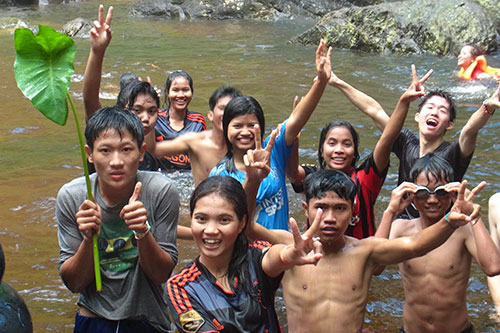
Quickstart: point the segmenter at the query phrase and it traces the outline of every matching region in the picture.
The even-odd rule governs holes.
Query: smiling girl
[[[271,154],[271,170],[268,176],[261,183],[257,196],[256,221],[269,229],[288,229],[288,200],[285,179],[285,171],[295,139],[310,117],[320,99],[331,74],[331,67],[330,63],[331,49],[327,50],[325,41],[321,41],[316,51],[316,65],[317,77],[308,93],[296,107],[288,118],[281,126]],[[249,149],[255,149],[257,141],[261,141],[265,126],[264,114],[260,104],[253,98],[248,96],[234,97],[227,105],[223,117],[223,129],[227,147],[227,154],[211,172],[209,176],[220,175],[228,175],[237,179],[243,184],[246,175],[243,157]],[[269,143],[269,137],[264,143],[264,147]]]
[[[168,301],[176,324],[180,332],[281,332],[274,306],[274,297],[281,280],[283,271],[295,265],[316,264],[322,256],[319,242],[311,237],[317,230],[320,218],[316,219],[312,228],[301,236],[295,222],[290,222],[296,243],[287,246],[277,245],[270,247],[268,243],[260,241],[249,244],[245,235],[248,217],[247,197],[242,185],[232,177],[216,176],[205,179],[194,191],[190,200],[191,226],[195,242],[200,252],[200,256],[178,274],[170,278],[167,283]]]
[[[205,119],[201,113],[189,111],[188,107],[192,99],[194,90],[193,81],[189,74],[181,70],[177,70],[169,74],[165,86],[165,101],[167,104],[167,109],[160,111],[158,119],[155,128],[157,132],[157,141],[171,140],[187,132],[200,132],[206,129]],[[172,156],[166,156],[162,159],[164,169],[179,169],[188,170],[191,168],[188,154],[179,154]]]

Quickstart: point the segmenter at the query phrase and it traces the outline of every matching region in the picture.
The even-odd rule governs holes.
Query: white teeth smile
[[[220,243],[220,240],[210,239],[205,239],[204,242],[208,244],[216,244]]]
[[[434,127],[437,126],[438,122],[434,119],[428,119],[426,123],[428,123],[426,124]]]

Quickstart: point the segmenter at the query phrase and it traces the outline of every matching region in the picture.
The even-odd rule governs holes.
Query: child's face
[[[225,109],[227,104],[232,100],[232,96],[224,96],[218,100],[214,108],[214,109],[209,111],[208,116],[209,120],[212,121],[214,129],[216,129],[222,133],[223,131],[223,127],[222,120],[224,112]]]
[[[418,123],[420,135],[429,136],[435,136],[440,137],[444,135],[447,130],[452,128],[454,124],[450,120],[449,102],[444,98],[440,96],[433,96],[427,100],[419,112],[415,114],[415,121]]]
[[[324,244],[334,242],[341,238],[350,223],[353,212],[352,202],[342,198],[334,191],[328,191],[322,198],[311,198],[308,204],[304,204],[305,212],[310,224],[312,224],[319,208],[323,210],[322,220],[320,222],[319,233],[320,241]]]
[[[193,210],[191,221],[191,228],[194,239],[200,251],[200,260],[205,265],[208,263],[212,265],[218,263],[224,264],[228,263],[232,255],[235,242],[239,234],[244,229],[245,221],[239,220],[231,202],[217,193],[213,193],[198,199]]]
[[[155,127],[156,122],[158,117],[158,106],[154,98],[149,95],[145,94],[139,94],[136,98],[133,105],[128,107],[128,108],[138,116],[142,123],[144,128],[144,134],[146,135],[152,131]]]
[[[145,149],[145,145],[139,149],[137,142],[128,131],[122,131],[122,137],[114,130],[108,130],[99,134],[95,141],[92,151],[88,146],[85,146],[89,162],[94,163],[95,168],[99,178],[100,188],[115,191],[126,189],[130,184],[135,183],[139,163],[143,158]]]
[[[347,173],[351,167],[354,156],[355,150],[353,137],[348,129],[342,126],[338,126],[331,129],[328,133],[322,147],[322,156],[326,164],[327,168],[339,170]]]
[[[421,217],[433,222],[435,222],[442,218],[446,213],[452,202],[452,197],[450,194],[444,196],[440,193],[431,194],[425,198],[415,195],[413,202]],[[426,186],[430,191],[434,191],[439,186],[447,184],[447,182],[443,179],[437,179],[431,175],[427,177],[424,172],[418,175],[415,183],[418,186]]]
[[[232,144],[233,150],[239,150],[245,152],[250,149],[255,149],[255,129],[259,124],[258,120],[255,114],[244,114],[246,115],[241,115],[234,118],[229,122],[228,127],[227,136],[230,143]]]
[[[168,92],[168,97],[170,104],[170,108],[178,110],[186,110],[192,98],[192,91],[189,84],[188,80],[181,76],[177,76],[174,80],[171,85]]]

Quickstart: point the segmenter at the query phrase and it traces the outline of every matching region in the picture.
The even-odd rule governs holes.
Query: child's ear
[[[138,160],[142,162],[144,158],[144,155],[146,151],[146,147],[147,147],[146,143],[143,142],[139,150],[140,154],[140,159]]]
[[[419,120],[419,113],[418,111],[415,115],[414,119],[418,124]]]
[[[309,219],[308,204],[304,201],[302,201],[302,206],[304,210],[304,212],[306,219]]]
[[[209,111],[207,114],[207,118],[212,122],[213,122],[213,112],[214,111],[210,110]]]
[[[454,124],[452,121],[450,121],[446,129],[447,130],[449,130],[453,128]]]
[[[92,150],[88,145],[85,145],[84,147],[87,157],[87,159],[89,163],[93,163]]]

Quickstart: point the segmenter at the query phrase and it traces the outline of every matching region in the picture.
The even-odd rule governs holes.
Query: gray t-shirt
[[[83,306],[101,317],[111,320],[131,319],[136,320],[145,320],[162,331],[168,331],[170,327],[168,308],[162,297],[161,285],[154,285],[143,272],[138,263],[138,252],[137,243],[132,232],[119,216],[121,209],[127,204],[128,200],[113,207],[106,206],[100,194],[96,182],[97,174],[92,174],[91,179],[93,193],[102,213],[102,225],[98,241],[102,282],[102,291],[98,293],[94,283],[90,284],[81,293],[77,304]],[[138,171],[137,178],[142,184],[142,190],[139,199],[144,205],[153,236],[161,248],[167,252],[176,264],[178,256],[176,245],[179,199],[177,191],[170,180],[162,174],[156,172]],[[84,236],[78,229],[75,216],[79,207],[87,197],[85,179],[81,177],[66,184],[60,189],[57,198],[56,216],[58,221],[58,236],[60,248],[60,256],[59,269],[65,261],[76,253]]]

